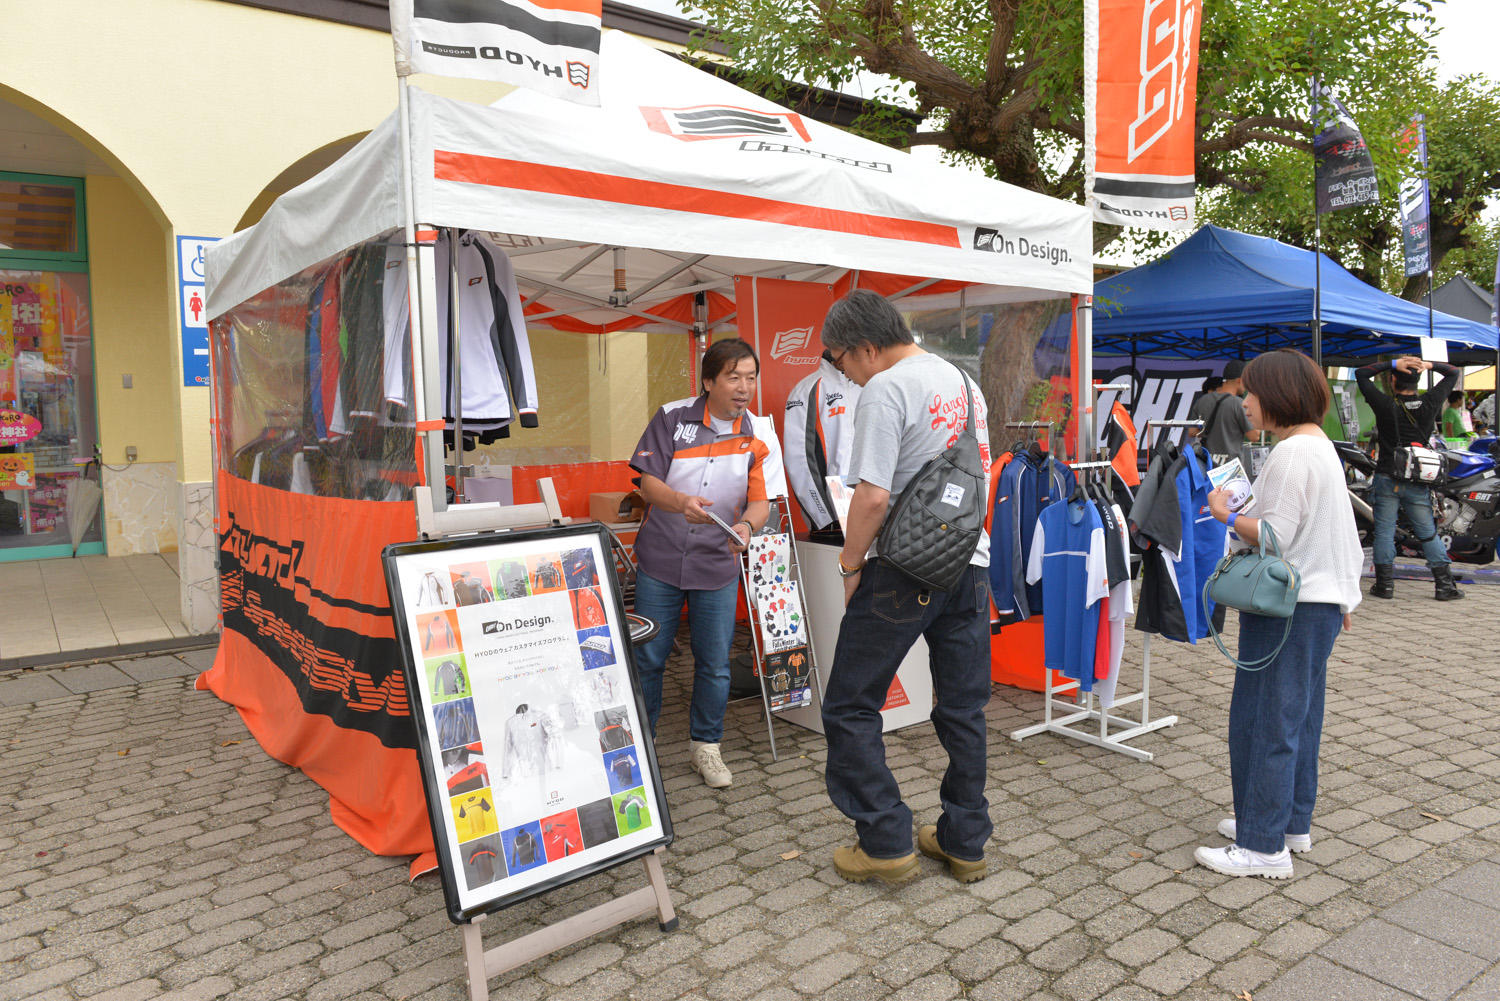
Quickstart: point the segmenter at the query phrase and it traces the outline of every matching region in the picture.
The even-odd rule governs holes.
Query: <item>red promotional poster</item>
[[[1194,164],[1196,83],[1202,0],[1085,0],[1085,140],[1088,174],[1087,199],[1097,222],[1162,230],[1194,229],[1195,173]]]
[[[741,328],[757,353],[761,366],[757,397],[753,409],[756,414],[772,416],[779,435],[783,432],[782,420],[786,400],[795,384],[816,370],[822,349],[819,334],[822,321],[836,297],[835,287],[830,284],[739,276],[735,278],[736,302],[744,323]]]

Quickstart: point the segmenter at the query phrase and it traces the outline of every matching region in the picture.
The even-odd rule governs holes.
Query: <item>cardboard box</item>
[[[639,491],[614,491],[610,492],[590,493],[589,498],[589,509],[590,519],[608,524],[629,523],[639,521],[645,509],[645,503]]]

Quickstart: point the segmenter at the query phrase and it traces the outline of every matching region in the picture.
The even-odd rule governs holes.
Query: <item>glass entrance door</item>
[[[0,174],[0,561],[103,552],[101,498],[95,453],[96,435],[93,359],[86,258],[79,229],[81,185],[72,179]]]

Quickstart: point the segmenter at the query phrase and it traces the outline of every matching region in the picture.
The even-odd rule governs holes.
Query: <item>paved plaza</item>
[[[1296,879],[1274,882],[1223,877],[1191,863],[1195,845],[1224,843],[1212,831],[1230,803],[1225,731],[1232,670],[1210,645],[1153,644],[1153,714],[1177,713],[1180,723],[1139,741],[1158,756],[1149,764],[1046,734],[1016,744],[1008,732],[1040,717],[1040,695],[997,686],[990,707],[991,876],[964,886],[926,859],[918,879],[899,887],[845,884],[832,870],[829,852],[853,831],[824,795],[822,737],[779,723],[780,762],[772,762],[758,702],[733,704],[724,746],[736,782],[725,792],[708,791],[688,768],[683,659],[673,660],[659,753],[677,838],[664,860],[681,928],[667,935],[646,918],[491,981],[499,999],[949,999],[1352,1001],[1500,999],[1500,655],[1495,652],[1500,586],[1473,584],[1465,602],[1433,603],[1430,584],[1399,581],[1397,602],[1367,602],[1333,655],[1313,851],[1295,857]],[[212,651],[0,676],[0,1001],[144,1001],[148,999],[465,999],[459,931],[448,921],[436,878],[407,882],[407,859],[373,857],[330,822],[324,792],[259,749],[233,710],[191,684]],[[487,919],[488,934],[513,936],[642,884],[641,865],[633,863]],[[944,754],[926,724],[888,737],[889,757],[920,823],[934,820]],[[1139,665],[1140,640],[1132,635],[1125,664]]]

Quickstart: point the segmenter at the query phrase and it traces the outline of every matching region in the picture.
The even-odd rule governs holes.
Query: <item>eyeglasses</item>
[[[838,371],[842,374],[844,373],[843,360],[847,355],[851,349],[846,350],[831,358],[832,363]]]

